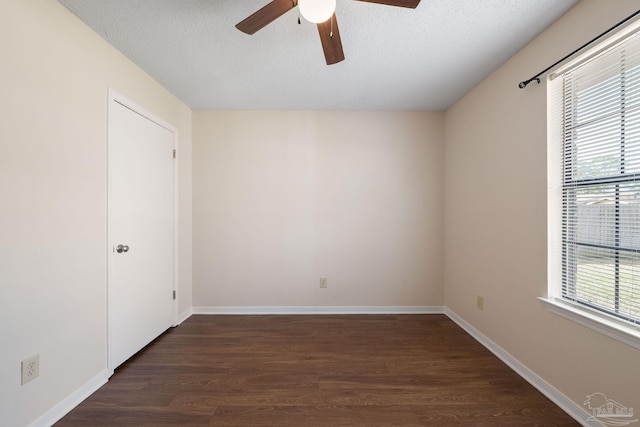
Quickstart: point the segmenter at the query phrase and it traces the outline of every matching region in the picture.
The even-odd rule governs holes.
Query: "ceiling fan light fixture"
[[[336,9],[336,0],[298,0],[298,4],[300,13],[307,21],[318,24],[327,21],[334,13]]]

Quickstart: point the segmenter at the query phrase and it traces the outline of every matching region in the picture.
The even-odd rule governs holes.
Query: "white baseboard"
[[[189,318],[193,313],[193,308],[189,308],[179,315],[177,320],[174,326],[178,326],[179,325]]]
[[[49,427],[61,419],[83,401],[96,391],[108,381],[108,371],[104,370],[48,411],[34,422],[30,424],[30,427]]]
[[[193,314],[230,315],[301,315],[324,314],[444,314],[444,307],[440,306],[319,306],[321,307],[313,306],[200,306],[198,307],[193,307]]]
[[[542,378],[536,374],[518,360],[503,349],[448,308],[445,308],[444,312],[449,318],[457,324],[508,366],[519,375],[583,426],[588,427],[603,427],[603,425],[595,420],[588,420],[592,415],[571,400]]]

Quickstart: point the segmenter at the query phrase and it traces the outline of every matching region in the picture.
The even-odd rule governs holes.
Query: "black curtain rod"
[[[539,77],[562,62],[571,57],[583,49],[610,32],[624,24],[636,16],[640,14],[640,9],[634,13],[599,35],[583,45],[564,57],[545,69],[529,79],[521,82],[518,85],[520,89],[524,89],[529,83],[535,80],[539,85],[540,81]]]

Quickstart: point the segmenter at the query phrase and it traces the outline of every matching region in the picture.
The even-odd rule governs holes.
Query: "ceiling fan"
[[[236,28],[245,33],[252,35],[284,14],[299,5],[300,14],[309,21],[317,25],[327,65],[335,64],[345,59],[335,12],[335,6],[336,0],[272,0],[271,2],[236,25]],[[416,8],[421,0],[357,0],[365,2],[408,8]]]

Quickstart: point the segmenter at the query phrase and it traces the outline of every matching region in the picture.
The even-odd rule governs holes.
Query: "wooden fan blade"
[[[335,13],[330,19],[322,23],[317,24],[318,29],[325,57],[327,65],[332,65],[345,59],[340,36],[339,30]]]
[[[410,8],[416,8],[420,2],[420,0],[357,0],[360,1],[385,5],[401,7]]]
[[[236,28],[243,32],[251,35],[264,27],[295,7],[296,3],[292,0],[274,0],[236,25]]]

